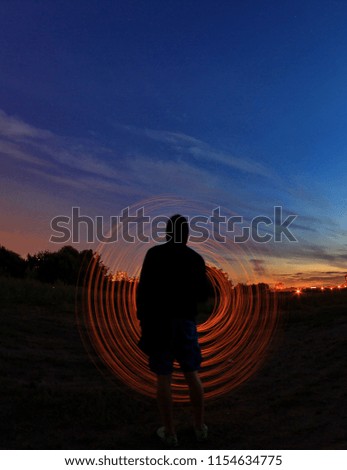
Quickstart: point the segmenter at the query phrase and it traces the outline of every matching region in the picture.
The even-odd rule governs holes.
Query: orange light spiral
[[[215,294],[215,300],[213,310],[208,319],[198,326],[199,340],[203,358],[200,374],[204,387],[206,399],[220,397],[228,393],[251,377],[262,362],[264,358],[277,324],[277,301],[274,293],[257,285],[251,286],[240,285],[233,288],[227,276],[219,269],[213,267],[225,266],[225,254],[242,249],[229,241],[222,246],[213,239],[197,247],[208,263],[207,273]],[[138,245],[127,244],[117,252],[113,250],[113,267],[123,268],[126,259],[136,260],[135,279],[114,281],[102,271],[99,257],[95,257],[90,264],[84,284],[82,303],[77,310],[80,319],[85,327],[85,333],[97,354],[110,371],[120,380],[136,391],[151,397],[156,396],[156,377],[148,368],[148,359],[137,346],[140,335],[140,329],[136,314],[136,291],[138,283],[137,277],[144,256],[138,257],[135,252]],[[173,399],[179,402],[189,402],[188,389],[176,363],[172,383]],[[243,246],[238,268],[248,273],[251,269]],[[105,259],[110,259],[106,253]]]

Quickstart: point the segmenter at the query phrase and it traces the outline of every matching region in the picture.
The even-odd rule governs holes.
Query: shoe
[[[195,428],[195,435],[198,442],[203,442],[207,440],[208,438],[208,428],[206,424],[203,424],[201,428]]]
[[[160,427],[157,431],[157,435],[166,446],[171,447],[176,447],[178,444],[177,434],[167,434],[165,430],[165,427]]]

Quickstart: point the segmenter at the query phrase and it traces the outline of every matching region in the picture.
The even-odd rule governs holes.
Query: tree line
[[[28,254],[26,259],[0,245],[0,277],[3,276],[19,278],[29,278],[52,284],[59,282],[69,285],[82,285],[91,262],[97,260],[98,272],[113,279],[116,283],[125,282],[130,279],[119,279],[116,275],[112,275],[103,264],[98,254],[91,249],[87,250],[79,251],[71,246],[64,246],[56,252],[45,251],[41,251],[33,255]],[[252,284],[253,285],[238,284],[234,286],[226,273],[215,267],[210,267],[208,269],[225,278],[233,289],[240,290],[244,293],[252,289],[253,293],[267,291],[269,290],[269,285],[264,283]],[[216,295],[211,284],[209,294],[212,296]]]
[[[20,278],[29,278],[36,279],[42,282],[53,284],[57,282],[61,282],[68,285],[82,284],[90,262],[98,256],[92,249],[80,251],[80,252],[71,246],[65,246],[56,252],[41,251],[33,255],[28,254],[26,260],[18,254],[5,248],[4,246],[0,246],[0,276]],[[99,259],[99,266],[106,276],[107,270]]]

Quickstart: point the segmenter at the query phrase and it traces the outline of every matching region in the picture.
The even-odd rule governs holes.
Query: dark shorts
[[[171,340],[167,342],[166,346],[159,350],[151,352],[149,355],[149,367],[151,371],[158,375],[168,375],[172,373],[174,369],[174,363],[175,359],[179,363],[180,367],[183,372],[191,372],[199,370],[202,360],[200,347],[198,343],[198,336],[195,322],[191,320],[181,319],[174,319],[172,323],[172,336]]]

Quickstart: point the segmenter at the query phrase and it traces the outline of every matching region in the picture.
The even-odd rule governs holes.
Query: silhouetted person
[[[179,215],[175,215],[168,220],[166,231],[166,243],[149,249],[144,260],[137,292],[137,316],[140,321],[142,334],[139,346],[149,357],[149,367],[157,376],[157,397],[159,409],[164,426],[158,429],[157,433],[164,443],[170,446],[177,446],[177,438],[174,425],[171,389],[171,375],[173,371],[173,361],[177,360],[188,384],[193,411],[195,431],[197,439],[201,441],[207,439],[207,427],[204,423],[204,399],[202,386],[198,373],[202,360],[198,339],[195,318],[197,314],[197,301],[205,300],[208,287],[205,263],[202,257],[186,245],[188,240],[189,230],[187,219]]]

